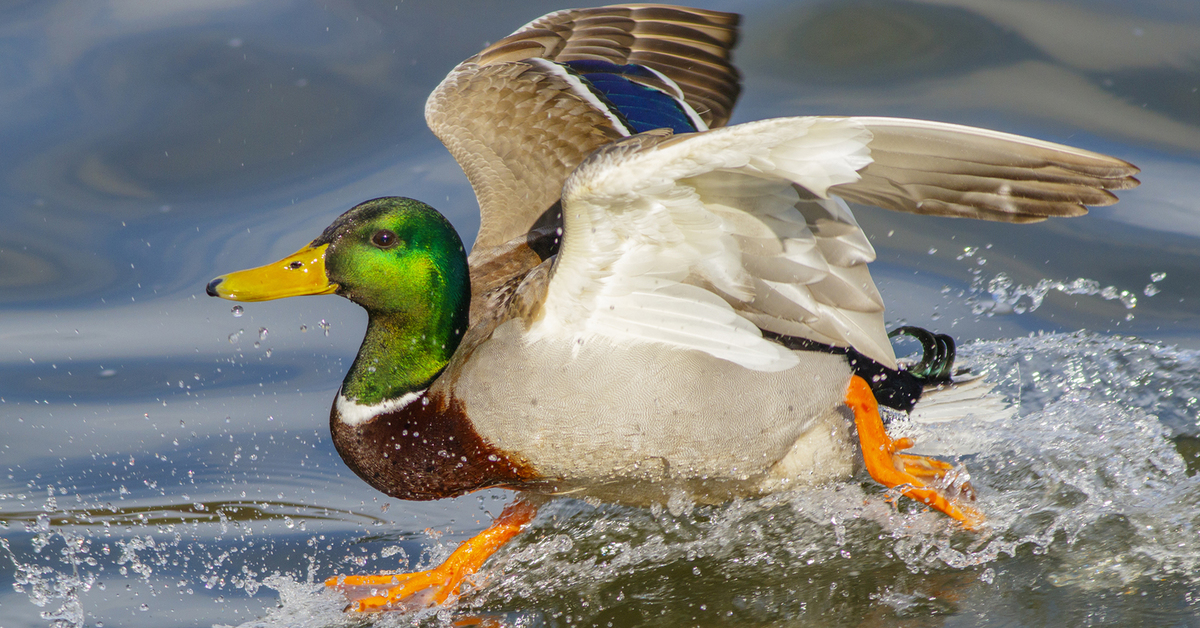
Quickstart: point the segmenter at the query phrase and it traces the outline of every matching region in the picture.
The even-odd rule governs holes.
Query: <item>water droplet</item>
[[[258,331],[258,340],[261,341],[265,340],[269,332],[266,327],[260,327]]]
[[[330,327],[329,322],[328,324],[324,318],[319,322],[319,326],[323,331],[325,336],[328,337],[329,335]]]
[[[241,317],[244,312],[244,307],[240,305],[236,305],[232,307],[231,311],[234,317]]]
[[[1150,277],[1153,282],[1159,282],[1163,280],[1168,275],[1164,272],[1160,272],[1156,273],[1152,273]]]
[[[937,253],[938,249],[936,248],[930,247],[927,252],[929,255],[933,255]]]
[[[1161,289],[1157,287],[1154,283],[1151,283],[1146,285],[1143,291],[1144,295],[1148,297],[1152,297],[1161,292]]]
[[[300,327],[300,331],[302,332],[306,332],[307,330],[307,325],[303,325],[303,323]]]

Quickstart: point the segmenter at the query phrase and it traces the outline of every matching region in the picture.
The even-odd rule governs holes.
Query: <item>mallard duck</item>
[[[523,492],[492,525],[432,570],[413,574],[339,577],[328,582],[354,593],[359,611],[445,601],[494,551],[533,520],[541,496],[566,494],[644,505],[680,494],[704,503],[850,477],[862,467],[877,481],[973,527],[982,520],[945,462],[901,453],[912,441],[888,437],[876,399],[906,411],[919,399],[923,386],[946,375],[945,363],[924,373],[899,369],[884,323],[882,302],[867,269],[875,254],[845,200],[919,214],[1024,222],[1085,214],[1087,205],[1111,205],[1115,190],[1137,186],[1134,165],[1096,153],[992,131],[935,122],[867,117],[795,117],[724,126],[740,89],[731,58],[737,15],[670,6],[631,5],[556,12],[540,18],[455,67],[427,100],[427,122],[465,170],[478,198],[482,225],[469,256],[449,221],[427,204],[399,196],[366,201],[343,214],[311,243],[280,262],[215,278],[207,294],[244,302],[314,294],[341,294],[370,314],[365,338],[330,411],[334,443],[349,467],[378,490],[399,499],[434,500],[494,486]],[[927,336],[944,363],[954,347],[947,337]]]

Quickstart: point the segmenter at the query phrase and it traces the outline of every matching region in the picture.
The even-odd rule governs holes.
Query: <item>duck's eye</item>
[[[379,248],[389,248],[395,245],[399,241],[395,233],[389,230],[384,229],[376,232],[371,238],[371,242]]]

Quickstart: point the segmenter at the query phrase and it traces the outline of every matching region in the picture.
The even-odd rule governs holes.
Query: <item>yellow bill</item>
[[[206,291],[208,295],[236,301],[264,301],[294,296],[332,294],[337,290],[338,285],[328,280],[325,268],[325,251],[328,245],[324,244],[316,247],[306,246],[293,254],[278,261],[255,268],[233,272],[213,279],[207,286]]]

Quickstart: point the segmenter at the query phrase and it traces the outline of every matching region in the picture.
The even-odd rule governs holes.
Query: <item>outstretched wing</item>
[[[1084,215],[1088,206],[1106,206],[1118,201],[1110,191],[1136,187],[1138,168],[1124,161],[1085,150],[991,130],[930,121],[864,117],[854,119],[871,131],[871,164],[860,172],[861,180],[832,188],[831,193],[854,202],[914,213],[1009,222],[1035,222],[1051,217]]]
[[[473,265],[500,253],[504,244],[527,233],[541,215],[557,204],[565,178],[591,151],[621,137],[662,125],[688,131],[724,125],[739,92],[738,75],[730,63],[730,51],[736,40],[737,15],[711,11],[652,5],[629,5],[562,11],[543,16],[457,66],[431,95],[426,104],[426,121],[461,165],[472,184],[480,204],[481,227],[472,252]]]
[[[889,207],[911,211],[975,208],[976,214],[1037,217],[1078,214],[1082,203],[1105,204],[1115,198],[1103,190],[1134,186],[1132,166],[1105,156],[981,130],[904,120],[806,117],[768,120],[679,137],[660,132],[635,136],[595,152],[568,180],[563,193],[564,237],[542,309],[529,330],[533,338],[567,338],[574,342],[651,342],[702,351],[756,370],[783,370],[797,363],[792,352],[762,337],[761,329],[854,349],[892,368],[895,361],[884,327],[882,302],[866,268],[875,252],[839,195],[858,199],[877,194]],[[896,135],[904,136],[907,146],[897,150]],[[980,142],[991,152],[973,153]],[[914,164],[903,159],[907,153],[919,157]]]

